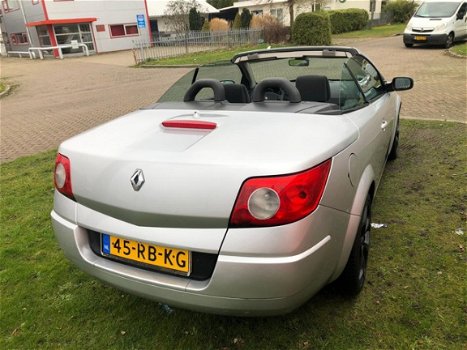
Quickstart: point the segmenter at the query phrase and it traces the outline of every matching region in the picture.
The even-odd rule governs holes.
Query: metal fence
[[[367,27],[378,26],[389,24],[390,24],[393,18],[392,14],[391,14],[387,12],[381,12],[379,18],[371,20],[369,20]]]
[[[155,41],[149,42],[140,40],[134,41],[134,46],[133,51],[136,65],[151,59],[157,59],[180,56],[181,55],[195,52],[208,51],[214,48],[222,48],[262,43],[263,41],[263,31],[260,29],[240,29],[221,32],[200,32],[194,31],[181,34],[172,34],[166,37],[162,37]]]

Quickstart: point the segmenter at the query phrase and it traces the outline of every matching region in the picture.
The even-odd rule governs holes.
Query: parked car
[[[444,45],[447,49],[452,46],[455,41],[467,40],[467,2],[456,0],[429,0],[421,3],[419,7],[407,25],[403,37],[403,41],[406,47],[411,47],[415,44]]]
[[[411,89],[412,79],[400,76],[387,83],[375,66],[356,49],[339,47],[297,47],[252,51],[237,55],[230,61],[193,69],[173,85],[157,103],[71,138],[60,145],[56,161],[54,208],[51,214],[56,237],[67,257],[84,271],[123,290],[173,306],[221,314],[266,315],[286,313],[300,306],[324,286],[334,280],[347,295],[357,295],[364,285],[370,242],[371,207],[387,160],[397,156],[401,99],[394,91]]]

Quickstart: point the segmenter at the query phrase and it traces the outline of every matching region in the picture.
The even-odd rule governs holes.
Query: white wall
[[[337,0],[330,0],[325,6],[326,9],[337,10],[352,8],[357,8],[366,10],[371,17],[370,10],[370,0],[347,0],[346,2],[342,3]],[[381,0],[376,0],[375,15],[375,19],[380,17],[382,2]]]
[[[94,36],[98,52],[102,52],[129,49],[133,48],[133,41],[142,39],[149,42],[149,24],[146,17],[146,10],[144,0],[86,0],[60,1],[46,0],[47,11],[50,19],[88,18],[93,17],[98,19],[92,23]],[[140,14],[145,15],[146,28],[139,28],[139,35],[126,37],[111,38],[109,24],[137,24],[136,16]],[[99,33],[96,29],[96,25],[105,25],[105,31]]]
[[[250,12],[259,10],[263,10],[263,14],[270,14],[270,9],[277,8],[283,8],[284,17],[282,23],[288,27],[290,24],[289,8],[284,0],[248,0],[246,1],[240,1],[233,4],[239,7],[239,13],[244,9],[242,8],[247,8]],[[371,17],[370,11],[370,0],[346,0],[343,4],[338,0],[329,0],[321,6],[322,9],[331,10],[336,10],[352,8],[356,8],[365,9]],[[301,13],[307,12],[311,12],[312,8],[312,0],[302,0],[304,1],[296,0],[297,4],[294,7],[294,19]],[[375,19],[380,17],[382,0],[376,0]]]

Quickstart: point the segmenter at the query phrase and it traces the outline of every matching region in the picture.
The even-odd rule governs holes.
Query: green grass
[[[467,43],[464,42],[464,43],[457,44],[450,49],[450,51],[454,52],[456,54],[467,57]]]
[[[363,30],[350,32],[334,35],[333,34],[333,39],[359,38],[378,38],[392,36],[403,33],[406,26],[406,24],[394,24],[392,25],[376,26],[370,29]]]
[[[177,57],[169,58],[165,58],[156,60],[152,59],[145,62],[144,61],[144,65],[190,65],[205,64],[212,63],[224,60],[230,60],[234,55],[238,53],[252,50],[268,48],[269,44],[258,44],[260,45],[243,46],[230,49],[216,49],[211,51],[199,52],[182,55]],[[270,45],[273,47],[277,47],[279,45]]]
[[[6,90],[7,86],[1,79],[0,81],[0,93],[1,93]]]
[[[297,311],[286,316],[270,318],[242,318],[214,316],[177,309],[169,315],[156,303],[128,294],[105,285],[83,273],[67,261],[54,238],[49,216],[53,198],[52,175],[55,153],[50,152],[20,159],[1,165],[0,288],[0,349],[312,349],[465,349],[467,338],[466,319],[465,256],[466,236],[454,233],[458,227],[466,231],[466,167],[467,161],[465,125],[456,123],[411,121],[401,122],[400,158],[388,164],[374,204],[373,222],[386,223],[389,227],[372,230],[372,242],[367,283],[361,295],[353,300],[345,299],[331,287],[327,287]]]

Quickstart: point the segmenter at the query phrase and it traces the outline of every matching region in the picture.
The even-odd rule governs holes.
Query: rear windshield
[[[415,17],[443,18],[448,18],[454,15],[456,10],[459,6],[461,2],[424,2],[418,9],[415,14]]]

